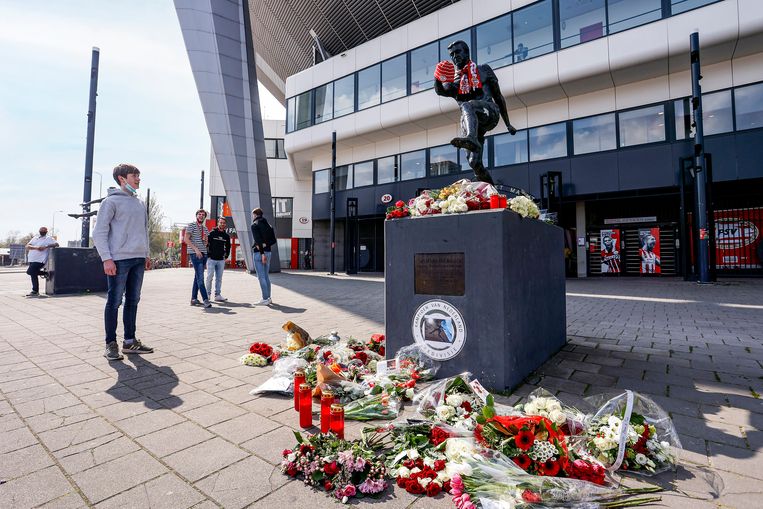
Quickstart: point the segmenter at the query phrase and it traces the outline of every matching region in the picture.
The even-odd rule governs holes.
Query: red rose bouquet
[[[408,207],[404,201],[398,200],[394,206],[388,207],[386,215],[386,220],[401,218],[409,216],[410,212]]]

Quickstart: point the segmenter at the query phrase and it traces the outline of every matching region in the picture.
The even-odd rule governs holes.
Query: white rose
[[[612,415],[610,415],[607,421],[608,425],[611,429],[618,430],[622,421],[621,420],[621,419],[616,416]]]
[[[442,405],[436,408],[436,415],[441,421],[445,421],[455,415],[455,410],[453,407],[446,405]]]
[[[449,461],[459,462],[463,457],[471,455],[475,449],[470,441],[462,439],[451,438],[446,441],[445,454]]]
[[[292,453],[287,456],[288,463],[289,462],[294,462],[296,459],[296,453]]]
[[[606,451],[610,449],[611,448],[611,444],[612,442],[604,437],[598,437],[598,436],[593,439],[594,444],[598,449],[602,451]]]
[[[408,399],[413,399],[414,395],[414,389],[412,388],[407,388],[405,392],[405,397]]]
[[[660,443],[660,447],[664,449],[669,449],[670,445],[667,441],[661,441]]]
[[[534,403],[536,407],[539,411],[547,408],[547,398],[539,397],[533,400]]]
[[[550,412],[557,410],[557,411],[561,411],[562,409],[561,404],[556,400],[551,400],[548,404],[546,409]]]
[[[468,464],[462,463],[452,462],[448,462],[443,472],[450,478],[456,475],[465,476],[471,475],[472,469]]]
[[[526,404],[525,403],[523,410],[525,414],[530,415],[537,415],[538,409],[534,401],[532,401]]]
[[[549,412],[549,419],[554,423],[558,425],[563,425],[566,421],[566,415],[559,409],[554,409]]]
[[[409,459],[414,460],[418,459],[420,456],[419,452],[415,449],[410,449],[408,450],[407,451],[407,455]]]
[[[397,473],[396,476],[405,478],[409,477],[411,473],[409,469],[406,467],[402,466],[397,469]]]
[[[462,396],[458,394],[453,394],[446,397],[446,403],[451,406],[454,407],[460,407],[462,404],[464,400],[463,396]]]
[[[435,459],[431,457],[428,456],[423,459],[423,461],[424,465],[429,467],[432,468],[434,467]]]
[[[414,468],[410,470],[410,475],[412,475],[421,471],[421,469],[417,467]]]
[[[450,476],[447,474],[445,469],[442,470],[437,472],[437,476],[436,480],[441,484],[450,479]]]
[[[423,487],[426,488],[426,487],[431,481],[431,479],[427,477],[423,477],[418,480],[419,484]]]
[[[636,453],[635,461],[640,465],[646,465],[648,459],[644,454],[638,453],[637,455]]]

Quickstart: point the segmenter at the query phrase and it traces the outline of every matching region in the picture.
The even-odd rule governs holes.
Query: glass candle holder
[[[491,209],[495,209],[499,208],[500,201],[500,197],[497,195],[493,195],[491,196],[490,197],[490,207]]]
[[[294,410],[299,412],[300,408],[299,390],[301,384],[305,383],[305,372],[301,369],[297,369],[294,374],[293,386],[294,396]]]
[[[344,417],[344,407],[340,404],[335,403],[331,405],[330,411],[331,419],[330,426],[330,430],[337,435],[340,439],[344,439],[344,427],[345,422]]]
[[[321,398],[321,408],[320,421],[321,433],[326,433],[330,430],[331,414],[331,407],[334,402],[334,394],[330,391],[326,390],[322,391]]]
[[[299,386],[299,400],[300,404],[299,411],[299,423],[302,428],[308,428],[312,426],[312,389],[309,384],[304,383]]]
[[[507,207],[507,200],[508,202],[507,196],[503,195],[500,195],[499,206],[499,208],[506,209]]]

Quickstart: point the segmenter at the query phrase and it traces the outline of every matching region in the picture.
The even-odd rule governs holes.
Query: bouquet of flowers
[[[670,417],[650,398],[631,391],[626,392],[608,400],[587,422],[586,433],[586,447],[591,454],[613,471],[620,469],[648,475],[660,472],[675,466],[676,458],[673,448],[680,449],[681,445]]]
[[[268,363],[277,360],[278,356],[274,359],[272,358],[274,353],[273,347],[266,343],[262,342],[254,342],[249,348],[249,353],[258,355],[266,359]]]
[[[470,373],[464,373],[460,375],[445,379],[434,384],[426,390],[416,396],[414,401],[418,403],[417,412],[436,423],[443,423],[461,430],[473,430],[477,424],[476,417],[483,405],[482,401],[475,393],[469,384]]]
[[[403,200],[398,200],[394,206],[387,207],[386,220],[401,218],[406,217],[410,215],[409,207],[405,203]]]
[[[537,206],[531,199],[520,195],[508,200],[508,208],[522,216],[522,217],[539,218],[540,214],[539,208]]]
[[[366,349],[376,353],[380,356],[384,358],[385,354],[386,339],[384,334],[373,334],[370,339],[366,344]]]
[[[359,441],[350,442],[339,439],[333,434],[320,434],[303,436],[295,431],[295,436],[298,442],[294,449],[283,450],[281,468],[282,472],[292,477],[302,476],[303,481],[308,485],[318,489],[323,488],[327,493],[331,494],[343,503],[347,503],[350,498],[368,496],[379,496],[388,486],[386,479],[387,471],[382,461],[376,459],[374,453],[363,447]]]
[[[437,191],[424,190],[420,195],[409,200],[408,206],[411,216],[414,217],[437,214],[442,213],[441,206],[442,200],[439,199]]]
[[[344,416],[346,420],[355,420],[364,421],[378,419],[390,420],[398,417],[401,405],[400,400],[395,396],[382,391],[377,394],[371,394],[347,404],[344,409]]]
[[[244,365],[258,367],[262,367],[266,366],[269,362],[268,358],[256,353],[248,353],[239,358],[240,362]]]
[[[531,392],[527,399],[527,403],[515,405],[515,409],[526,415],[535,415],[545,417],[558,426],[566,435],[570,435],[582,433],[584,429],[585,414],[573,408],[563,405],[561,401],[544,389],[538,388]]]
[[[397,369],[396,376],[400,376],[422,382],[434,379],[435,376],[440,367],[440,363],[431,359],[422,352],[419,346],[414,344],[402,348],[395,354]]]

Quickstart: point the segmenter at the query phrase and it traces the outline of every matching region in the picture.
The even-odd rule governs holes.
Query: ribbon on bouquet
[[[622,421],[620,425],[618,454],[616,460],[608,469],[611,473],[617,471],[620,467],[624,459],[626,448],[628,429],[633,408],[634,398],[633,392],[630,390],[626,390],[626,406]]]

